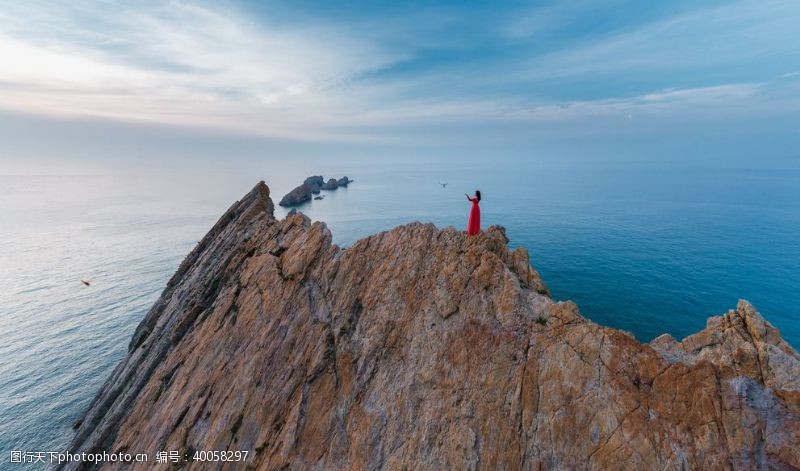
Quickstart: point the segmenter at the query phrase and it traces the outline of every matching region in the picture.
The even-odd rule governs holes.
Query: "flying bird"
[[[443,187],[441,188],[445,188],[446,187],[448,183],[446,181],[445,183],[439,182],[439,184]]]
[[[88,281],[82,279],[80,280],[84,285],[89,286],[90,286],[91,283]]]

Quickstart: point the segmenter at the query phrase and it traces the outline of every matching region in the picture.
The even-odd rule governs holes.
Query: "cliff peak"
[[[433,224],[411,223],[361,239],[346,249],[334,245],[328,227],[297,212],[277,221],[267,186],[262,182],[226,212],[183,262],[133,336],[128,355],[113,372],[90,407],[72,443],[71,451],[119,451],[156,453],[163,450],[249,450],[248,466],[255,469],[565,469],[704,469],[800,467],[800,357],[748,303],[709,321],[706,329],[679,342],[666,335],[643,345],[628,334],[585,320],[574,303],[553,301],[524,248],[509,249],[505,229],[495,226],[472,238],[453,228],[438,229]]]

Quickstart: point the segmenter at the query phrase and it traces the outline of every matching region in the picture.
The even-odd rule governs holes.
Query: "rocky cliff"
[[[90,407],[72,442],[72,451],[156,452],[170,450],[250,450],[247,463],[184,463],[190,469],[624,469],[791,469],[800,467],[800,357],[746,301],[723,316],[710,319],[705,330],[678,342],[666,335],[643,345],[628,334],[584,320],[574,303],[553,301],[524,249],[508,250],[505,232],[497,227],[471,238],[454,229],[414,223],[365,238],[345,250],[332,244],[327,226],[298,214],[275,220],[268,189],[262,182],[226,213],[184,261],[134,334],[127,356],[114,371]],[[108,469],[125,468],[126,464],[109,464]]]

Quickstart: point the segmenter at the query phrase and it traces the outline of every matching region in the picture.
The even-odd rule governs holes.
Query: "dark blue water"
[[[795,348],[800,343],[800,171],[795,168],[717,168],[692,165],[598,162],[560,163],[489,158],[478,160],[432,159],[321,159],[300,161],[275,159],[262,161],[205,163],[189,168],[100,169],[73,175],[0,175],[0,328],[0,460],[7,463],[9,450],[48,451],[62,450],[71,437],[71,427],[124,352],[131,334],[185,254],[232,202],[263,178],[272,187],[275,200],[309,175],[350,176],[355,183],[299,208],[314,219],[326,220],[338,244],[348,245],[363,236],[415,220],[465,227],[469,207],[462,193],[482,190],[482,225],[504,224],[512,244],[525,246],[556,298],[576,300],[584,315],[597,322],[629,331],[645,342],[666,331],[679,339],[704,327],[706,318],[733,308],[739,298],[749,299]],[[82,286],[80,278],[92,280],[92,287]]]

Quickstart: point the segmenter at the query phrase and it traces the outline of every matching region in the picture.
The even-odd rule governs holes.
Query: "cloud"
[[[563,33],[602,10],[614,11],[626,1],[555,3],[519,14],[512,6],[488,22],[484,11],[445,8],[388,14],[379,12],[353,19],[308,11],[283,16],[271,2],[260,15],[231,3],[207,4],[181,0],[128,2],[91,0],[45,2],[7,2],[0,10],[0,109],[71,119],[87,117],[124,121],[210,127],[282,138],[362,140],[391,135],[392,127],[518,122],[585,123],[587,119],[615,116],[634,122],[644,117],[663,119],[726,119],[749,113],[762,115],[796,106],[797,99],[779,100],[798,66],[793,27],[800,11],[790,0],[741,0],[714,7],[700,7],[637,22],[635,16],[598,32],[590,28],[571,35]],[[784,68],[781,85],[756,75],[754,62],[762,59]],[[621,85],[636,82],[635,89]]]
[[[337,103],[329,90],[347,86],[348,80],[397,60],[401,57],[329,27],[291,29],[273,24],[255,24],[234,11],[219,11],[195,4],[173,1],[162,5],[130,8],[121,3],[103,4],[115,13],[86,16],[89,4],[78,10],[58,4],[49,5],[49,14],[27,25],[32,12],[18,11],[7,14],[6,20],[16,19],[12,34],[0,34],[0,51],[4,64],[0,72],[0,107],[43,114],[97,116],[127,120],[186,124],[232,126],[278,134],[295,132],[292,127],[302,123],[311,127],[335,118]]]
[[[800,51],[797,46],[796,30],[800,15],[800,9],[794,0],[740,0],[722,5],[701,7],[622,30],[589,37],[580,44],[532,58],[518,76],[533,79],[584,76],[591,74],[620,75],[663,73],[673,77],[685,76],[688,69],[700,77],[710,68],[724,66],[743,67],[750,62],[762,60],[800,60]]]
[[[752,102],[764,85],[757,83],[744,83],[684,89],[667,89],[629,97],[592,100],[582,100],[536,106],[520,110],[519,114],[533,120],[570,120],[603,117],[618,117],[630,120],[636,116],[645,116],[668,115],[684,120],[711,112],[738,110],[745,111]]]

